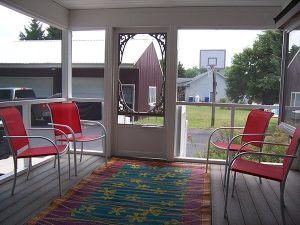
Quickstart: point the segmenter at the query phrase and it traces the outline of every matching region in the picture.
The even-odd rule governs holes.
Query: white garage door
[[[0,87],[25,87],[32,88],[38,97],[45,97],[45,98],[51,95],[53,95],[53,78],[51,77],[0,77]]]
[[[104,96],[104,78],[99,78],[79,77],[73,77],[72,80],[72,85],[73,97],[90,98],[103,98]]]

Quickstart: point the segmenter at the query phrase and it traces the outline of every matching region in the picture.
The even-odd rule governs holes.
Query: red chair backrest
[[[286,154],[289,155],[295,155],[297,150],[298,144],[300,137],[300,126],[299,124],[295,131],[291,140],[288,148]],[[283,161],[283,175],[285,175],[288,171],[291,158],[292,157],[285,157]]]
[[[273,115],[273,113],[259,109],[253,109],[249,114],[246,122],[243,134],[263,134],[265,133],[268,126],[270,120]],[[263,141],[265,137],[266,136],[260,135],[256,135],[252,136],[242,136],[242,142],[247,143],[245,142],[256,141]],[[260,147],[263,145],[260,143],[253,143],[254,146]]]
[[[73,103],[52,103],[48,104],[51,113],[52,121],[53,123],[58,124],[66,125],[70,127],[72,127],[71,128],[75,134],[78,133],[82,133],[82,129],[81,128],[79,112],[78,108],[76,104],[72,102]],[[65,128],[58,126],[53,126],[56,128],[61,130],[66,134],[71,134],[71,132],[66,128]],[[55,132],[56,137],[61,135],[61,133],[57,131],[55,131]]]
[[[6,133],[9,136],[27,136],[27,135],[23,122],[21,115],[17,108],[13,107],[3,107],[5,108],[0,108],[0,118],[2,119]],[[10,138],[9,141],[13,152],[16,152],[23,147],[30,144],[28,138]]]

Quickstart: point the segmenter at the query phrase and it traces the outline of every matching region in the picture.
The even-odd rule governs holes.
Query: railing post
[[[26,104],[22,105],[22,116],[24,125],[26,128],[30,128],[31,126],[31,104]],[[29,167],[29,163],[30,163],[28,158],[25,158],[24,161],[24,167],[27,168]]]

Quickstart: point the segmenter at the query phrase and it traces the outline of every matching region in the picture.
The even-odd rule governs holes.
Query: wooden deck
[[[247,175],[237,174],[236,184],[236,188],[234,193],[234,197],[231,197],[231,185],[230,187],[228,207],[228,221],[223,218],[224,212],[225,196],[223,188],[224,174],[224,166],[216,165],[211,165],[211,182],[212,204],[212,224],[217,225],[229,224],[230,225],[283,225],[281,217],[279,195],[280,191],[278,182],[262,179],[262,183],[260,184],[259,179],[255,177]],[[287,225],[300,225],[300,173],[291,170],[288,176],[285,188],[285,201],[286,207],[285,216]]]
[[[224,219],[223,215],[224,205],[223,178],[224,167],[219,165],[211,165],[212,215],[212,225],[218,225],[229,224],[244,225],[271,225],[282,224],[279,200],[279,183],[265,180],[260,184],[258,179],[245,175],[238,175],[237,178],[235,194],[233,198],[229,197],[228,212],[228,220]],[[4,225],[23,224],[32,216],[49,205],[52,199],[58,196],[57,170],[53,168],[53,163],[52,161],[42,166],[31,171],[29,182],[24,175],[20,175],[17,180],[16,193],[13,197],[10,193],[12,185],[11,181],[0,185],[0,224]],[[291,171],[287,180],[285,196],[286,204],[286,219],[288,225],[295,225],[300,224],[300,172]],[[71,180],[68,179],[68,165],[65,156],[62,161],[62,186],[65,191],[80,181],[81,179],[89,174],[103,163],[103,158],[96,156],[91,156],[85,155],[82,162],[78,164],[78,176],[74,177],[73,170]]]

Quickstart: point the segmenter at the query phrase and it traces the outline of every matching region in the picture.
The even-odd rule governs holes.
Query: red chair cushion
[[[229,145],[228,143],[218,142],[212,142],[216,147],[224,150],[227,150]],[[230,150],[231,151],[235,151],[235,152],[239,151],[242,146],[241,144],[232,144],[231,143],[229,151]],[[244,147],[241,151],[242,152],[255,152],[257,151],[253,149],[248,147]]]
[[[264,164],[239,158],[234,161],[234,162],[231,169],[233,171],[243,173],[273,180],[281,182],[283,178],[283,167],[279,166]]]
[[[41,146],[43,147],[35,147],[29,148],[17,155],[17,158],[21,158],[38,157],[52,155],[56,155],[57,153],[56,148],[53,146],[45,146],[47,147]],[[65,150],[66,146],[67,145],[57,145],[57,146],[59,153],[61,153]]]

